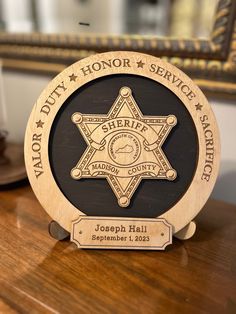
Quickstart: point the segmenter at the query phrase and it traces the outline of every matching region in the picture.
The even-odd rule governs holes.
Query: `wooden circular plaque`
[[[190,223],[207,201],[215,183],[219,167],[219,153],[220,147],[218,130],[213,112],[204,95],[188,76],[172,65],[158,58],[140,53],[119,51],[94,55],[77,62],[66,69],[55,78],[42,93],[34,107],[27,126],[25,141],[25,162],[30,183],[38,199],[49,215],[65,229],[70,232],[72,223],[81,215],[108,217],[165,218],[173,227],[173,233],[177,233]]]

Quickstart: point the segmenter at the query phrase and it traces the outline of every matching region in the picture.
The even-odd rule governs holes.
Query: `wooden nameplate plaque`
[[[32,187],[41,204],[62,230],[71,234],[71,240],[81,248],[150,249],[163,249],[172,242],[172,235],[185,240],[194,234],[197,225],[192,221],[205,204],[215,184],[219,167],[219,135],[213,112],[204,95],[189,77],[172,65],[158,58],[140,53],[120,51],[98,54],[77,62],[66,69],[53,80],[40,96],[33,110],[28,123],[25,139],[25,159],[28,176]]]

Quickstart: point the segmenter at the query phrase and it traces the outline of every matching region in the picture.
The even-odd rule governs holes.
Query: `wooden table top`
[[[59,242],[49,236],[47,229],[50,219],[38,202],[29,186],[23,186],[9,190],[0,191],[0,244],[1,248],[0,269],[0,313],[146,313],[236,313],[236,206],[210,199],[204,209],[197,218],[197,231],[193,238],[184,242],[175,239],[173,245],[163,251],[78,250],[74,244],[67,241]]]

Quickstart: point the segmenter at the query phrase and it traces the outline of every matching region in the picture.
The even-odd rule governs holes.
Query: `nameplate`
[[[166,246],[172,243],[172,226],[163,218],[137,218],[105,217],[81,216],[78,219],[72,222],[71,237],[71,241],[77,244],[78,248],[89,248],[120,249],[137,249],[164,250]]]

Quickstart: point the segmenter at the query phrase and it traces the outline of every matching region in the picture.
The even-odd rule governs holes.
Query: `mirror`
[[[214,16],[218,2],[218,0],[111,0],[23,0],[0,0],[0,30],[12,33],[20,32],[27,33],[33,32],[48,33],[56,33],[79,34],[83,33],[110,34],[121,35],[125,34],[152,35],[160,37],[209,38],[213,25]]]

